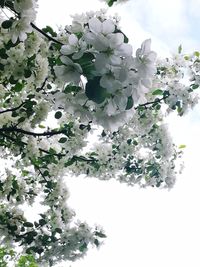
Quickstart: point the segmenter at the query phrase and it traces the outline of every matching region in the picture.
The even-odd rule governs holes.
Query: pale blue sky
[[[152,189],[141,190],[116,183],[112,181],[108,182],[102,182],[94,180],[68,179],[71,196],[69,203],[75,210],[78,218],[92,224],[97,223],[101,224],[104,228],[108,237],[104,245],[99,251],[93,250],[82,260],[72,263],[71,267],[150,267],[200,267],[199,253],[200,241],[200,220],[199,215],[200,191],[199,171],[198,166],[199,162],[198,157],[200,146],[199,138],[200,134],[199,120],[200,116],[199,108],[181,119],[172,118],[170,123],[174,139],[178,144],[186,143],[185,158],[186,165],[185,172],[178,179],[177,184],[170,192],[162,190]],[[200,7],[200,0],[130,0],[129,3],[112,8],[109,12],[118,12],[122,18],[121,23],[124,30],[130,38],[134,48],[138,47],[144,39],[151,37],[153,47],[160,56],[175,52],[179,44],[183,44],[184,51],[189,52],[200,49],[200,17],[199,13]],[[71,1],[63,0],[52,1],[46,0],[39,0],[40,7],[38,21],[38,25],[63,25],[70,22],[69,14],[79,13],[90,10],[96,10],[104,5],[96,0],[75,0]],[[70,264],[62,264],[58,267],[68,267]]]

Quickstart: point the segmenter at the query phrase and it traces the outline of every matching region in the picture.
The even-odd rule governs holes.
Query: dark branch
[[[158,98],[153,101],[144,103],[145,104],[141,104],[134,108],[137,109],[141,107],[147,107],[147,106],[159,103],[163,100],[166,100],[164,99],[168,98],[168,96],[167,96],[160,98],[158,100]]]
[[[87,158],[83,156],[79,156],[75,155],[70,159],[73,160],[77,161],[92,162],[96,162],[99,160],[92,158]],[[2,133],[1,134],[2,136],[10,140],[16,144],[19,145],[19,143],[22,145],[27,145],[27,143],[22,141],[17,140],[14,138],[6,134]],[[66,154],[62,153],[53,153],[43,149],[39,148],[39,151],[44,152],[44,153],[49,154],[53,156],[57,156],[58,158],[66,156]]]
[[[32,27],[43,35],[48,39],[51,41],[52,41],[61,45],[63,45],[63,43],[62,43],[49,35],[39,28],[33,23],[30,23]]]
[[[25,103],[23,103],[18,106],[17,107],[4,110],[0,111],[0,114],[4,114],[3,113],[15,111],[22,107]]]
[[[77,161],[93,162],[99,161],[97,159],[89,158],[83,157],[85,156],[77,156],[75,155],[71,158]]]
[[[61,45],[63,45],[63,43],[62,43],[50,36],[39,28],[33,23],[30,23],[31,26],[36,30],[46,37],[48,39],[52,41]],[[20,18],[20,13],[15,10],[14,7],[13,3],[7,2],[5,2],[5,6],[8,8],[17,15],[18,18]]]
[[[58,131],[54,130],[40,133],[38,133],[27,131],[26,130],[15,127],[2,127],[4,128],[0,128],[0,134],[5,132],[16,132],[36,137],[43,136],[52,136],[60,134],[65,134],[66,136],[66,130],[62,130]]]

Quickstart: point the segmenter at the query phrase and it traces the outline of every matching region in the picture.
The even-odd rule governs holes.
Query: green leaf
[[[182,144],[181,145],[180,144],[178,148],[180,149],[182,149],[186,148],[186,145]]]
[[[115,3],[113,2],[117,2],[117,0],[109,0],[108,2],[108,6],[110,7]]]
[[[47,128],[45,126],[40,124],[38,127],[42,129]]]
[[[200,53],[197,51],[195,51],[194,54],[197,58],[198,57],[200,56]]]
[[[67,140],[67,138],[63,137],[61,138],[60,138],[58,142],[61,143],[65,143]]]
[[[160,89],[156,89],[156,90],[152,92],[152,95],[163,95],[163,91]]]
[[[48,33],[53,37],[57,37],[57,33],[49,26],[47,26],[41,30],[44,31],[42,32]]]
[[[178,53],[181,54],[182,50],[182,45],[180,44],[178,48]]]
[[[134,103],[133,100],[132,96],[129,96],[127,102],[126,110],[128,110],[132,108]]]
[[[1,48],[0,51],[0,57],[3,59],[7,59],[8,57],[8,55],[6,53],[6,49],[5,48]]]
[[[84,242],[79,248],[80,251],[82,252],[86,250],[87,248],[87,243]]]
[[[82,88],[78,86],[68,85],[67,85],[64,90],[64,93],[68,94],[69,93],[73,93],[71,92],[77,93],[82,90]]]
[[[107,237],[104,233],[96,231],[95,234],[97,236],[101,238],[106,238]]]
[[[17,190],[19,189],[19,186],[17,180],[13,180],[12,183],[13,188]]]
[[[65,168],[66,167],[70,166],[75,162],[77,161],[73,158],[72,157],[69,161],[64,164]]]
[[[21,123],[25,121],[27,119],[25,117],[21,117],[18,119],[18,123]]]
[[[95,69],[94,64],[94,60],[95,58],[93,54],[91,53],[84,53],[82,57],[79,59],[73,61],[81,65],[83,72],[83,73],[87,78],[88,79],[92,79],[93,77],[93,73]]]
[[[23,225],[26,227],[33,227],[33,223],[29,222],[25,222]]]
[[[60,228],[55,228],[55,232],[62,234],[60,233],[62,233],[62,229]]]
[[[157,105],[155,107],[156,110],[160,110],[161,109],[161,105],[157,103]]]
[[[192,84],[191,86],[194,91],[196,89],[200,87],[199,86],[198,84]]]
[[[23,88],[24,86],[25,85],[19,82],[18,81],[14,87],[12,87],[12,90],[15,92],[20,92]]]
[[[40,219],[39,222],[40,225],[42,226],[46,224],[47,223],[46,220],[42,219]]]
[[[94,243],[96,246],[97,247],[99,247],[100,244],[97,238],[96,240],[95,238]]]
[[[0,63],[0,71],[4,71],[4,65]]]
[[[62,112],[58,111],[55,113],[55,118],[58,119],[60,119],[62,116]]]
[[[32,74],[31,70],[27,69],[24,71],[24,76],[25,78],[29,78]]]
[[[13,20],[7,20],[3,21],[1,25],[3,27],[1,28],[8,29],[12,26],[13,23]]]
[[[96,77],[93,79],[88,81],[86,85],[86,88],[85,93],[89,100],[91,100],[98,104],[102,103],[106,98],[108,94],[106,89],[101,87],[100,84],[100,77]]]

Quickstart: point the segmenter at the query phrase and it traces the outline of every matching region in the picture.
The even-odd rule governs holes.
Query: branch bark
[[[0,111],[0,114],[4,114],[3,113],[15,111],[22,107],[25,103],[24,102],[18,106],[17,107],[4,110]]]
[[[0,136],[3,131],[3,133],[8,132],[6,133],[11,132],[15,132],[36,137],[43,136],[52,136],[60,134],[65,134],[66,136],[66,130],[62,130],[58,131],[54,130],[40,133],[30,132],[32,131],[27,131],[23,129],[15,127],[2,127],[4,128],[0,128]]]

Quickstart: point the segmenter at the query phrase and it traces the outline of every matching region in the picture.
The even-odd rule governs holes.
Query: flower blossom
[[[62,62],[64,65],[54,67],[55,73],[58,78],[64,82],[73,82],[76,84],[78,84],[80,80],[80,76],[82,72],[82,68],[81,67],[78,63],[74,63],[69,57],[65,56],[61,56],[60,58]]]

